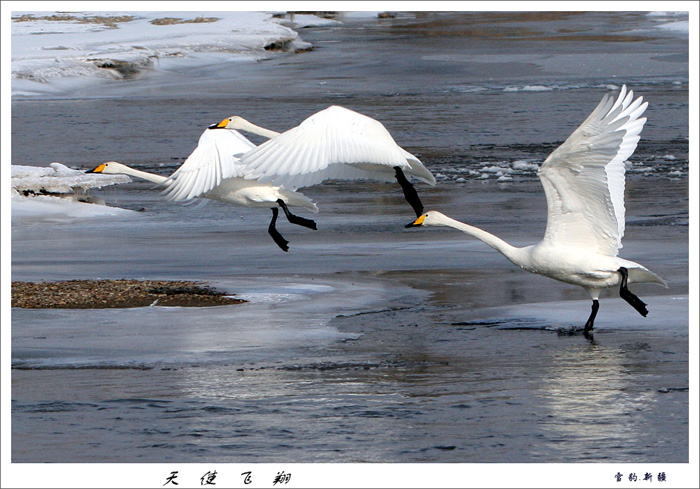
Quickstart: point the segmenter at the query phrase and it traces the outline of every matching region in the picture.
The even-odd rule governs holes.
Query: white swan
[[[210,128],[242,130],[268,138],[266,142],[240,156],[241,163],[246,169],[246,177],[295,189],[320,183],[327,180],[358,180],[399,181],[406,198],[418,216],[423,213],[423,207],[415,189],[406,176],[414,177],[431,185],[435,185],[435,178],[415,156],[398,146],[386,128],[379,122],[369,117],[339,106],[331,106],[305,119],[300,125],[281,134],[258,126],[238,116],[227,118]]]
[[[288,243],[275,228],[278,214],[277,206],[281,207],[290,222],[316,230],[316,222],[292,214],[287,207],[302,207],[317,213],[318,207],[302,193],[279,186],[243,178],[243,169],[236,156],[256,146],[236,131],[223,131],[207,129],[202,135],[196,148],[183,164],[169,177],[138,170],[113,160],[102,164],[86,173],[124,174],[143,179],[166,187],[166,194],[170,200],[178,201],[201,197],[245,207],[261,207],[272,208],[272,218],[267,231],[282,250],[288,251]]]
[[[567,140],[550,154],[538,171],[547,198],[548,214],[545,236],[537,245],[518,248],[483,230],[455,220],[435,211],[425,213],[406,227],[425,225],[453,227],[478,239],[500,252],[514,264],[528,271],[582,287],[589,293],[593,303],[591,313],[584,327],[584,334],[589,338],[599,306],[598,299],[602,289],[620,286],[620,296],[636,309],[642,316],[647,316],[646,304],[627,289],[628,282],[647,282],[667,286],[664,280],[640,264],[617,257],[625,227],[624,186],[625,162],[635,149],[646,118],[640,118],[647,106],[640,97],[633,101],[633,93],[623,86],[617,100],[607,94],[588,118],[571,134]]]

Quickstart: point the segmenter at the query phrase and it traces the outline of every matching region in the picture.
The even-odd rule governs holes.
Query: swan
[[[285,252],[289,250],[288,243],[275,227],[280,206],[289,222],[312,229],[317,229],[315,221],[292,214],[288,207],[302,207],[314,212],[319,212],[316,204],[302,193],[276,185],[243,178],[243,169],[236,156],[256,146],[236,131],[214,131],[208,128],[203,133],[196,148],[186,160],[171,176],[167,177],[135,169],[115,161],[108,161],[85,173],[124,174],[136,177],[166,187],[165,194],[169,200],[178,201],[201,197],[219,201],[239,206],[272,209],[272,218],[268,227],[268,232],[278,246]]]
[[[640,118],[649,104],[640,97],[633,101],[633,93],[623,85],[616,100],[607,93],[587,119],[557,148],[548,156],[538,170],[538,175],[544,188],[547,204],[547,223],[544,237],[538,244],[521,248],[512,246],[493,234],[454,219],[435,211],[427,212],[405,227],[424,226],[445,226],[454,228],[478,239],[500,252],[510,261],[524,270],[583,287],[589,294],[593,302],[590,315],[584,327],[584,335],[590,339],[599,306],[598,298],[603,289],[619,286],[620,296],[645,317],[648,312],[645,303],[628,289],[628,283],[652,283],[668,287],[663,279],[640,264],[618,257],[625,225],[624,189],[625,185],[625,162],[635,149],[646,118]]]
[[[406,176],[413,177],[431,185],[435,185],[435,178],[415,156],[398,146],[386,128],[379,121],[341,106],[331,106],[305,119],[300,125],[281,133],[260,127],[238,116],[231,116],[210,128],[246,131],[270,139],[264,143],[240,156],[241,164],[246,168],[245,177],[264,182],[268,182],[294,189],[320,183],[327,180],[359,180],[398,181],[406,198],[418,217],[425,211],[417,192]]]

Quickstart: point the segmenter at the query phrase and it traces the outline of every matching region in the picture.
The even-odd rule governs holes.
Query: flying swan
[[[312,229],[317,229],[315,221],[291,214],[289,207],[302,207],[314,212],[318,212],[317,206],[307,197],[299,192],[280,186],[244,178],[244,168],[240,163],[237,156],[256,147],[237,131],[217,131],[206,129],[201,136],[197,147],[181,166],[169,177],[138,170],[118,162],[112,161],[104,163],[85,173],[125,174],[146,180],[166,187],[165,194],[169,200],[179,201],[202,197],[239,206],[272,209],[272,218],[267,231],[278,246],[285,252],[289,250],[288,243],[276,228],[278,213],[277,205],[282,209],[289,222]]]
[[[357,180],[398,181],[406,199],[419,217],[423,212],[424,208],[415,189],[406,176],[414,177],[431,185],[435,185],[435,178],[424,166],[417,157],[398,146],[386,128],[377,120],[340,106],[331,106],[305,119],[300,125],[280,134],[253,124],[237,115],[226,119],[210,128],[241,130],[268,138],[266,142],[240,156],[241,163],[246,169],[246,177],[260,181],[295,189],[317,184],[327,180]]]
[[[645,317],[648,312],[645,303],[627,289],[628,283],[653,283],[667,287],[664,280],[640,264],[617,257],[625,227],[625,209],[624,205],[625,171],[624,163],[634,151],[647,118],[639,118],[649,104],[640,97],[633,101],[633,92],[623,86],[617,99],[607,94],[587,119],[571,134],[567,140],[550,154],[537,171],[546,195],[548,212],[545,236],[539,244],[520,248],[512,246],[496,236],[480,229],[450,218],[438,212],[428,211],[406,227],[426,225],[451,227],[477,238],[501,253],[514,264],[527,271],[539,274],[567,283],[581,286],[588,292],[593,302],[591,313],[584,327],[584,335],[590,338],[599,305],[598,299],[602,289],[620,286],[620,296]]]

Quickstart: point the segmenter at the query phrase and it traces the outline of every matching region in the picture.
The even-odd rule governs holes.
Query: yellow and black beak
[[[419,216],[415,221],[405,226],[407,228],[414,227],[418,227],[422,225],[425,219],[426,214],[422,214],[424,215]]]
[[[105,164],[101,164],[92,170],[89,170],[84,173],[102,173],[106,166]]]
[[[225,119],[220,122],[221,123],[215,124],[214,124],[208,127],[210,129],[225,129],[230,121],[230,119]]]

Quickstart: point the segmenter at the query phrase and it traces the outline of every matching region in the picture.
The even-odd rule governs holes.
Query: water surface
[[[536,243],[544,233],[546,207],[535,166],[583,120],[606,92],[624,83],[649,100],[648,121],[627,175],[627,225],[622,256],[642,263],[668,280],[669,289],[635,284],[634,291],[649,304],[650,316],[643,319],[611,290],[601,302],[594,343],[565,331],[584,322],[591,307],[585,291],[522,272],[483,244],[452,230],[403,228],[413,217],[396,184],[335,183],[302,190],[320,204],[317,232],[280,222],[291,249],[283,254],[266,234],[269,212],[216,204],[182,206],[164,202],[151,184],[136,182],[97,192],[108,204],[135,210],[134,215],[100,219],[12,222],[12,279],[33,281],[99,278],[200,279],[252,301],[244,305],[191,310],[159,307],[123,310],[12,310],[12,461],[17,462],[541,462],[688,463],[688,97],[687,38],[663,30],[645,13],[491,14],[425,13],[386,21],[348,21],[344,26],[303,30],[302,37],[316,46],[315,50],[238,67],[234,73],[217,66],[186,74],[155,75],[82,93],[71,99],[17,100],[12,103],[13,164],[45,165],[54,160],[85,170],[111,158],[167,175],[185,160],[205,126],[237,113],[271,129],[284,130],[330,104],[344,105],[381,120],[404,148],[418,155],[438,177],[437,187],[417,186],[426,206],[480,226],[519,246]]]

